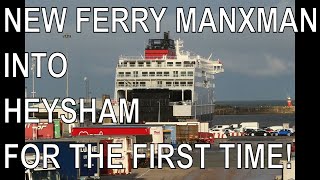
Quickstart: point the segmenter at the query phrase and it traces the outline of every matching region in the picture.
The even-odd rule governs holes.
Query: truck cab
[[[60,180],[60,175],[58,171],[54,168],[55,169],[49,168],[45,169],[35,169],[31,170],[29,169],[25,171],[25,180]]]
[[[55,168],[53,163],[51,162],[53,161],[48,160],[48,168],[44,169],[43,166],[43,162],[41,158],[40,161],[37,167],[33,169],[26,169],[25,172],[25,180],[61,180],[60,175],[57,169]],[[26,158],[26,162],[27,160],[28,164],[33,164],[35,160],[35,157],[32,155],[27,155]]]

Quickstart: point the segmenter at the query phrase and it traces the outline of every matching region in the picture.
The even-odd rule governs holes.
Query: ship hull
[[[141,123],[146,122],[168,122],[187,121],[195,119],[199,121],[209,121],[213,119],[214,106],[213,104],[205,105],[184,104],[174,103],[173,105],[174,99],[173,95],[171,90],[165,89],[134,89],[128,93],[128,100],[131,101],[133,97],[139,99],[139,120]]]

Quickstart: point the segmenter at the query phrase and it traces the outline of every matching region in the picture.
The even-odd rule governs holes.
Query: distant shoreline
[[[239,107],[251,107],[272,106],[287,106],[287,100],[246,100],[237,100],[233,101],[229,100],[231,101],[215,101],[216,107],[221,106]],[[293,105],[295,105],[295,100],[291,100]]]
[[[294,114],[295,112],[295,106],[250,106],[241,106],[221,105],[216,105],[215,110],[215,115],[242,115],[261,114]]]

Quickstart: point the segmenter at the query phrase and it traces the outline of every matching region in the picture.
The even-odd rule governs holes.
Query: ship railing
[[[177,56],[153,56],[149,57],[141,56],[120,56],[119,59],[119,61],[134,62],[141,62],[148,61],[146,62],[154,61],[158,61],[173,60],[177,60]],[[188,56],[188,59],[191,60],[206,60],[207,62],[207,59],[197,56]]]
[[[149,77],[153,79],[157,77],[163,77],[174,78],[189,79],[193,79],[193,75],[177,75],[161,74],[163,75],[158,74],[154,75],[156,74],[152,74],[146,75],[148,74],[136,75],[123,75],[121,74],[116,76],[119,78],[134,78],[141,77],[145,78]]]
[[[183,87],[191,87],[194,85],[192,84],[182,84],[178,85],[172,84],[161,84],[153,85],[137,84],[131,84],[133,85],[125,84],[117,84],[117,87],[143,87],[156,88],[171,87],[178,87],[176,88]]]
[[[150,61],[155,60],[153,61],[162,60],[173,59],[177,59],[177,56],[154,56],[150,57],[140,56],[121,56],[120,55],[119,60],[128,61]],[[208,60],[208,58],[197,55],[190,55],[189,54],[188,59],[193,60],[209,61]],[[209,60],[212,62],[220,62],[217,60]],[[184,53],[180,55],[186,55]]]
[[[138,65],[134,64],[118,64],[117,67],[137,67],[141,68],[146,67],[169,67],[178,68],[176,67],[181,68],[179,67],[191,68],[195,66],[194,64],[187,64],[181,65],[165,64],[158,64],[154,65],[150,64],[136,64]]]
[[[150,61],[155,60],[153,61],[161,60],[172,59],[176,59],[176,56],[155,56],[151,57],[139,56],[121,56],[120,55],[119,60],[128,61]]]

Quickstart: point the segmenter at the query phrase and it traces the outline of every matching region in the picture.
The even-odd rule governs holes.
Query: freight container
[[[176,140],[176,126],[174,125],[164,125],[163,127],[164,131],[164,135],[165,143],[169,143],[173,145],[175,148],[177,143]]]
[[[91,162],[91,167],[93,168],[88,168],[88,150],[89,152],[88,145],[90,144],[92,148],[91,151],[93,154],[99,153],[99,143],[85,143],[85,147],[80,149],[80,156],[79,161],[80,159],[79,177],[91,177],[98,176],[99,171],[97,158],[93,158]]]
[[[163,143],[163,130],[162,126],[157,126],[159,127],[150,127],[150,135],[152,135],[152,140],[153,140],[152,142],[155,146],[155,151],[156,155],[158,151],[158,146],[156,145]]]
[[[39,149],[41,154],[42,152],[43,154],[43,144],[49,143],[52,144],[56,144],[59,148],[59,154],[56,158],[60,166],[60,169],[58,169],[61,179],[61,180],[76,179],[78,178],[78,171],[75,167],[74,165],[75,161],[75,153],[74,149],[69,148],[69,144],[77,142],[73,140],[59,141],[53,141],[55,140],[48,141],[38,140],[36,141],[26,141],[26,143],[30,143],[35,144]],[[52,149],[48,149],[48,153],[50,154],[54,153]],[[26,153],[35,153],[29,148]]]
[[[199,132],[209,132],[209,123],[207,122],[200,122],[199,125]]]
[[[169,144],[173,143],[172,142],[171,134],[171,130],[168,130],[164,129],[163,131],[164,143]]]
[[[198,125],[177,125],[176,128],[176,135],[177,141],[179,144],[182,143],[194,143],[198,141]]]
[[[108,160],[107,161],[108,155],[107,157],[108,152],[108,148],[105,147],[109,146],[107,145],[113,143],[113,139],[102,139],[104,140],[100,140],[100,143],[104,145],[105,148],[102,150],[104,151],[103,156],[105,164],[107,164]],[[113,173],[113,170],[107,167],[103,168],[101,168],[100,171],[100,175],[109,175]]]
[[[61,180],[59,172],[57,168],[55,168],[53,162],[49,159],[48,158],[47,164],[47,168],[44,168],[43,165],[43,156],[44,155],[40,154],[40,160],[37,166],[38,167],[36,167],[32,169],[26,169],[25,172],[25,180],[51,179],[54,180]],[[25,158],[27,163],[30,164],[34,164],[36,159],[35,155],[31,154],[26,154]]]
[[[132,169],[131,163],[131,158],[132,148],[133,144],[132,139],[129,139],[125,137],[118,137],[120,138],[115,138],[113,141],[113,143],[118,144],[122,144],[122,148],[116,148],[112,149],[112,153],[117,153],[121,154],[122,157],[120,158],[113,158],[112,160],[112,164],[122,164],[123,168],[121,169],[113,169],[112,171],[113,175],[128,174],[130,174]]]
[[[135,127],[131,126],[132,127],[118,126],[102,126],[98,127],[76,127],[72,128],[72,130],[71,134],[73,137],[78,136],[98,135],[146,135],[150,134],[150,128],[146,127],[138,127],[140,126]]]
[[[49,143],[50,144],[56,144],[59,148],[59,154],[56,158],[60,166],[59,173],[62,180],[79,179],[86,178],[84,177],[98,178],[102,175],[106,175],[125,174],[131,173],[131,162],[132,144],[135,143],[135,136],[124,136],[110,137],[100,136],[98,137],[83,137],[69,138],[46,140],[27,140],[26,143],[31,143],[37,145],[41,153],[43,153],[43,144]],[[122,154],[123,158],[115,159],[113,157],[113,163],[122,163],[124,168],[120,170],[108,169],[107,166],[107,143],[122,143],[124,148],[118,149],[112,149],[116,152]],[[104,168],[99,168],[97,159],[93,157],[91,168],[88,168],[87,160],[88,144],[92,144],[92,149],[100,153],[99,144],[104,144],[103,154],[104,158]],[[69,148],[69,144],[74,144],[79,143],[85,144],[85,148],[80,149],[79,157],[80,161],[80,168],[78,169],[75,168],[75,151],[73,148]],[[52,148],[48,150],[49,155],[50,154],[54,153]],[[27,153],[33,153],[30,148],[27,151]]]
[[[205,132],[198,132],[199,139],[198,142],[201,143],[208,143],[213,144],[214,142],[214,135],[213,133]]]
[[[61,129],[60,126],[61,128],[60,120],[54,120],[54,138],[60,138],[61,136]]]
[[[25,124],[25,139],[29,140],[34,139],[53,139],[54,137],[54,125],[51,123],[46,123],[40,122],[42,123],[31,123]]]
[[[150,167],[150,143],[152,143],[152,135],[138,135],[137,134],[135,143],[140,144],[147,144],[147,148],[145,149],[139,148],[138,151],[139,154],[146,154],[146,158],[139,158],[137,161],[138,168],[146,168]]]

